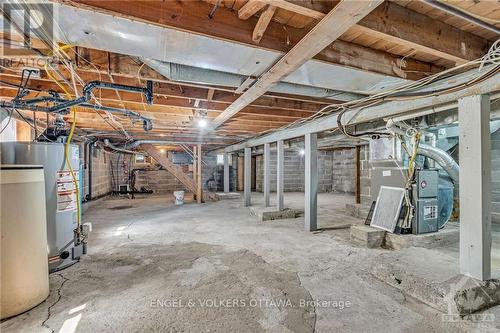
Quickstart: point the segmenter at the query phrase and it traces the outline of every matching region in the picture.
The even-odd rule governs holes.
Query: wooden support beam
[[[444,111],[451,110],[457,107],[456,100],[474,94],[487,94],[500,91],[500,73],[498,73],[483,81],[469,87],[456,91],[444,94],[432,95],[412,100],[390,101],[370,106],[363,106],[351,109],[344,114],[343,121],[353,125],[370,122],[413,113],[418,109],[420,115],[425,113],[430,114]],[[297,126],[278,131],[226,147],[223,151],[228,152],[238,151],[247,147],[252,147],[279,140],[287,140],[299,137],[309,133],[317,133],[338,128],[338,113],[333,114],[309,121]],[[432,88],[439,90],[444,90],[453,86],[458,82],[462,82],[470,80],[471,74],[478,70],[474,69],[464,73],[454,76],[454,80],[442,80]]]
[[[275,13],[276,9],[276,7],[272,5],[268,5],[268,7],[262,12],[256,25],[255,26],[252,36],[252,40],[257,43],[259,43],[265,32],[271,20]]]
[[[242,20],[245,20],[256,14],[257,12],[266,6],[266,2],[258,0],[249,0],[245,5],[238,10],[238,18]]]
[[[351,27],[377,7],[384,0],[356,1],[349,1],[343,0],[298,43],[267,72],[262,75],[255,84],[251,87],[243,94],[210,124],[211,128],[215,129],[266,92],[271,86],[299,68],[302,65],[330,44]]]
[[[193,193],[197,193],[197,186],[189,176],[184,173],[182,169],[176,165],[171,161],[154,146],[150,144],[144,144],[140,147],[145,151],[154,159],[169,172],[184,185],[187,189]]]
[[[491,249],[492,245],[491,224],[491,181],[491,145],[490,122],[490,99],[488,95],[472,95],[458,100],[459,134],[459,160],[460,164],[459,185],[460,213],[460,249],[459,253],[460,265],[460,273],[479,280],[485,281],[491,279]]]

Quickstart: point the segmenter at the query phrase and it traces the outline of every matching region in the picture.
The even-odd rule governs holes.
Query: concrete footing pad
[[[371,269],[371,273],[379,279],[400,290],[404,293],[417,299],[442,312],[447,316],[464,316],[500,304],[500,281],[495,279],[487,281],[481,281],[459,274],[457,258],[443,255],[436,250],[420,248],[408,248],[396,252],[392,252],[379,256]]]
[[[365,225],[352,225],[350,232],[350,239],[353,244],[356,245],[369,248],[374,248],[381,247],[384,241],[385,236],[386,232],[382,230]]]
[[[423,234],[419,235],[408,234],[404,235],[398,234],[392,234],[377,228],[364,225],[353,225],[351,228],[350,240],[355,245],[371,248],[380,247],[396,250],[412,247],[433,248],[446,246],[459,243],[459,228],[456,226],[448,226],[436,233]]]
[[[305,212],[301,209],[295,209],[287,208],[282,210],[278,210],[274,207],[267,207],[267,208],[255,206],[249,207],[250,214],[257,217],[259,221],[265,221],[285,219],[292,219],[296,218]]]
[[[241,194],[237,192],[230,192],[226,193],[224,192],[218,192],[216,194],[219,200],[239,199],[241,198]]]
[[[435,233],[431,233],[418,235],[408,234],[404,235],[396,234],[386,233],[384,244],[383,246],[387,248],[397,250],[412,247],[433,248],[447,246],[453,244],[458,244],[459,240],[459,227],[453,226],[450,225]]]

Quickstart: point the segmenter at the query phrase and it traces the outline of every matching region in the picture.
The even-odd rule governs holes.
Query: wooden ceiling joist
[[[258,18],[251,17],[247,20],[241,20],[233,10],[222,7],[218,8],[217,13],[211,20],[208,15],[212,9],[211,5],[205,2],[195,1],[170,1],[166,2],[150,1],[129,1],[125,7],[122,1],[73,0],[65,2],[78,6],[89,7],[98,11],[140,20],[171,28],[253,46],[257,46],[252,39],[253,31]],[[348,42],[338,40],[313,57],[318,60],[365,70],[383,74],[411,79],[419,79],[429,74],[441,71],[442,67],[408,58],[404,63],[400,64],[401,57],[382,51],[373,49]],[[300,29],[289,27],[284,30],[282,24],[271,21],[268,26],[264,35],[260,42],[259,47],[286,53],[309,32],[310,28]]]
[[[276,10],[276,7],[272,5],[268,5],[267,7],[261,14],[258,21],[255,26],[252,36],[252,40],[257,43],[259,43],[265,32]]]
[[[396,3],[387,1],[350,29],[352,33],[362,33],[401,45],[406,45],[418,51],[457,63],[462,63],[479,58],[485,54],[489,45],[488,41],[482,38],[460,30],[452,26],[398,5]],[[309,8],[300,6],[283,0],[266,0],[272,5],[298,14],[319,20],[323,18],[326,14]]]
[[[299,68],[303,64],[329,45],[342,34],[377,7],[384,0],[356,1],[349,1],[343,0],[328,14],[297,44],[285,55],[268,71],[261,76],[253,86],[252,86],[234,102],[210,124],[211,129],[215,129],[265,93],[271,86]]]

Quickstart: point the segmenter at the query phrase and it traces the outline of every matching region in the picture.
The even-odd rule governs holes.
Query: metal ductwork
[[[438,148],[423,144],[419,144],[418,150],[417,154],[424,156],[433,160],[441,166],[445,170],[452,180],[456,187],[459,183],[459,166],[453,158],[446,152]]]
[[[419,144],[417,154],[424,156],[433,160],[441,166],[448,174],[452,180],[456,187],[459,183],[459,166],[453,158],[445,151],[441,149],[431,146],[423,144]],[[401,129],[392,119],[387,120],[386,128],[390,131],[405,137],[406,134],[405,130]]]
[[[151,59],[141,58],[142,62],[167,78],[172,81],[200,84],[230,87],[240,87],[246,81],[248,77],[244,75],[236,74],[214,70],[207,69],[168,62],[163,62]],[[342,101],[348,101],[366,97],[363,95],[339,91],[330,89],[290,83],[283,82],[279,82],[269,89],[270,92],[298,95],[321,98],[329,98]]]
[[[194,142],[182,141],[160,140],[136,140],[136,141],[129,143],[126,144],[119,148],[120,149],[127,149],[125,150],[137,148],[139,146],[143,144],[153,144],[176,145],[183,144],[188,145],[207,144],[204,142]]]

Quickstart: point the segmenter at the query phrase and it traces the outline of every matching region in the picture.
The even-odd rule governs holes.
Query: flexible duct
[[[109,148],[115,151],[124,153],[128,154],[137,155],[144,155],[144,153],[142,153],[117,147],[111,144],[108,139],[104,139],[104,145]]]
[[[420,143],[418,149],[417,154],[427,157],[433,160],[441,166],[448,174],[456,187],[459,183],[459,166],[453,158],[448,153],[441,149]],[[387,120],[386,128],[392,132],[403,136],[407,135],[405,131],[396,125],[396,123],[391,119]]]
[[[446,152],[438,148],[423,144],[420,144],[418,150],[417,154],[427,157],[433,160],[441,166],[448,174],[456,187],[459,183],[459,166],[451,156]]]
[[[151,59],[141,58],[141,61],[168,79],[172,81],[231,87],[240,87],[246,81],[248,77],[244,75],[236,74],[184,65],[168,62],[163,62]],[[358,99],[364,97],[364,95],[343,92],[325,88],[321,88],[284,82],[278,82],[268,90],[272,92],[307,96],[321,98],[329,98],[344,101],[348,101]]]

